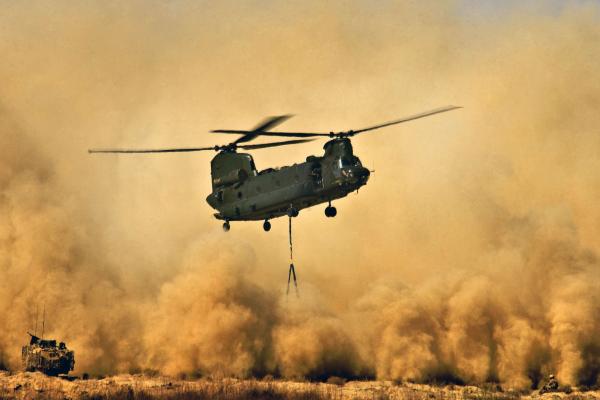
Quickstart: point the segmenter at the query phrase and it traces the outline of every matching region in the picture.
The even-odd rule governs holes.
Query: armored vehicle
[[[38,371],[51,376],[55,376],[68,373],[74,369],[74,351],[68,350],[64,342],[57,343],[56,340],[44,340],[28,332],[31,337],[30,344],[22,347],[22,360],[23,366],[26,371]]]

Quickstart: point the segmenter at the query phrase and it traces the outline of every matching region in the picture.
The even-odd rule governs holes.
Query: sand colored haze
[[[467,10],[463,3],[347,2],[339,3],[141,2],[82,4],[50,2],[4,4],[0,20],[0,254],[0,365],[18,369],[21,347],[44,303],[48,313],[47,335],[64,340],[76,351],[76,371],[101,374],[156,369],[166,374],[193,373],[235,376],[273,374],[287,377],[341,375],[424,381],[443,378],[467,382],[498,381],[512,387],[529,387],[550,372],[567,384],[594,383],[600,371],[600,141],[597,116],[600,105],[600,9],[594,3],[572,2],[550,9],[515,7],[490,15]],[[357,137],[353,146],[365,164],[377,170],[365,189],[338,202],[338,217],[326,220],[320,208],[305,211],[295,222],[296,261],[301,282],[301,298],[286,298],[283,290],[287,273],[286,220],[276,220],[267,235],[258,224],[237,224],[225,235],[204,200],[209,190],[209,154],[116,157],[88,156],[88,147],[165,147],[226,143],[229,138],[207,133],[216,128],[250,128],[264,116],[295,112],[285,129],[338,130],[361,127],[446,104],[460,104],[465,109]],[[301,161],[305,155],[321,153],[320,142],[254,153],[258,168]]]

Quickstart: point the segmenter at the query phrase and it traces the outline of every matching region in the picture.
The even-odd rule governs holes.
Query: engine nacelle
[[[222,176],[217,177],[213,179],[213,186],[223,186],[232,184],[236,183],[240,183],[244,181],[248,178],[248,172],[243,169],[234,169]]]

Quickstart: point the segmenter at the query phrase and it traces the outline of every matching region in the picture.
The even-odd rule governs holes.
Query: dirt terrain
[[[570,393],[548,393],[540,396],[536,391],[529,393],[510,391],[503,391],[498,387],[483,388],[472,386],[463,386],[451,385],[443,387],[408,383],[398,384],[392,382],[360,381],[329,383],[296,382],[273,380],[243,380],[231,379],[213,380],[209,379],[181,380],[164,377],[149,377],[141,375],[122,375],[98,379],[78,379],[70,380],[48,377],[39,373],[16,373],[0,372],[0,399],[152,399],[157,398],[180,399],[362,399],[510,399],[522,398],[563,399],[600,399],[600,391],[590,391],[582,392],[574,390]]]

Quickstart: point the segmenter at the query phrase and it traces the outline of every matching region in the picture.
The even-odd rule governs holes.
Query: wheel
[[[293,208],[288,209],[287,214],[290,217],[297,217],[299,214],[299,210],[295,208],[291,207]]]
[[[263,229],[268,232],[269,231],[271,230],[271,223],[267,220],[265,220],[263,224]]]
[[[223,223],[223,229],[226,233],[227,232],[230,230],[230,223],[227,221]]]
[[[329,207],[326,207],[325,212],[326,217],[334,217],[337,215],[337,211],[335,207],[331,206],[327,206]]]

